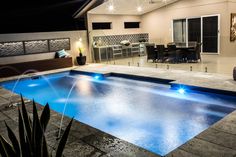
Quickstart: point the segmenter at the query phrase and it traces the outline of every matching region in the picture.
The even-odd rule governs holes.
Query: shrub
[[[7,128],[8,136],[10,140],[10,142],[7,141],[4,137],[0,135],[0,154],[4,157],[47,157],[52,156],[48,151],[48,147],[46,139],[45,134],[44,134],[50,119],[50,109],[48,104],[44,107],[43,111],[40,118],[39,118],[35,102],[33,100],[33,116],[32,121],[28,114],[26,108],[26,107],[23,99],[21,95],[21,101],[22,103],[21,110],[19,106],[18,108],[18,112],[19,120],[18,119],[19,127],[19,142],[14,133],[5,121],[5,124]],[[57,148],[56,153],[56,157],[61,157],[65,146],[66,144],[69,133],[73,120],[72,118],[71,120],[62,136]]]

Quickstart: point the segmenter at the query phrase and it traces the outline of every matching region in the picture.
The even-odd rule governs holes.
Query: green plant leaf
[[[71,125],[72,127],[73,118],[72,118],[65,131],[59,143],[56,154],[56,157],[61,157],[65,146],[67,141],[68,136],[70,131]]]
[[[3,147],[5,151],[5,153],[7,156],[8,157],[17,157],[16,152],[15,152],[13,147],[1,136],[0,135],[0,140]]]
[[[45,132],[47,126],[50,119],[50,111],[49,104],[47,103],[43,110],[42,115],[41,113],[40,123],[43,130]]]
[[[45,136],[43,134],[43,141],[42,146],[43,144],[42,149],[42,153],[41,151],[42,157],[49,157],[48,147]]]
[[[8,135],[9,139],[10,139],[15,152],[18,157],[20,157],[20,152],[21,154],[19,143],[14,133],[10,127],[8,126],[6,122],[5,121],[6,128],[7,126]]]
[[[29,153],[31,157],[34,157],[35,156],[33,150],[32,151],[33,147],[32,149],[32,143],[31,145],[30,140],[26,135],[26,149],[28,153]]]
[[[18,106],[18,113],[19,119],[18,117],[19,121],[18,119],[19,127],[19,136],[20,140],[21,152],[23,157],[28,155],[28,151],[27,153],[26,149],[25,134],[24,125],[20,109],[19,108]]]
[[[3,138],[0,134],[0,144],[1,150],[0,148],[0,153],[2,157],[8,157],[8,155],[6,151],[6,149],[3,143],[2,138]]]
[[[32,103],[33,108],[33,124],[32,128],[33,126],[32,131],[32,138],[33,152],[36,153],[37,152],[36,141],[36,129],[37,131],[36,124],[36,116],[34,114],[35,114],[34,111],[35,113],[34,109],[35,111],[34,104],[34,99],[33,101],[33,105]]]
[[[36,106],[35,101],[33,101],[33,137],[34,155],[37,157],[41,157],[42,141],[43,136],[43,132],[39,119]]]
[[[24,101],[22,96],[21,94],[22,109],[22,117],[23,115],[24,124],[26,131],[27,135],[30,139],[30,141],[32,136],[31,133],[32,128],[31,124],[30,119],[28,115]]]

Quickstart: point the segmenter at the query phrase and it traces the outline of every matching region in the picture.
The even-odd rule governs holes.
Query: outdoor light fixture
[[[100,76],[99,75],[96,75],[95,74],[94,79],[99,80],[100,78]]]
[[[29,84],[28,87],[34,87],[38,86],[38,84]]]
[[[108,3],[108,9],[109,11],[113,11],[114,9],[114,1],[113,0],[109,0]]]
[[[182,88],[178,89],[178,91],[180,94],[184,94],[185,92],[186,91]]]
[[[115,10],[114,9],[114,6],[113,5],[109,5],[108,9],[111,11]]]
[[[140,12],[142,11],[142,7],[140,5],[138,8],[137,6],[137,11]]]
[[[93,79],[98,81],[103,80],[106,78],[101,74],[94,74],[96,75],[92,75]]]

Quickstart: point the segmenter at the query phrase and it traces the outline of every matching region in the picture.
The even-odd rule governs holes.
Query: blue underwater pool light
[[[40,86],[38,84],[29,84],[28,87],[33,87]]]
[[[177,90],[179,91],[178,92],[181,94],[185,94],[185,89],[181,88]]]
[[[94,79],[99,80],[100,78],[100,76],[99,75],[96,75],[95,74]]]
[[[93,74],[93,79],[98,80],[103,80],[104,78],[105,77],[101,74],[95,74],[94,76]]]

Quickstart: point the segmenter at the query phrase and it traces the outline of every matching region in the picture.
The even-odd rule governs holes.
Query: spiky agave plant
[[[44,107],[43,111],[40,118],[39,118],[35,102],[33,100],[33,119],[31,120],[27,112],[25,104],[23,99],[21,95],[21,99],[22,105],[21,110],[18,106],[19,120],[18,119],[19,127],[19,142],[14,133],[7,123],[5,123],[8,132],[8,136],[10,140],[10,142],[7,141],[4,137],[0,135],[0,154],[4,157],[52,157],[52,154],[49,153],[48,148],[47,142],[44,134],[50,119],[50,109],[48,104]],[[71,120],[62,136],[57,148],[56,153],[56,157],[61,157],[65,146],[66,144],[69,133],[73,120],[72,118]]]

